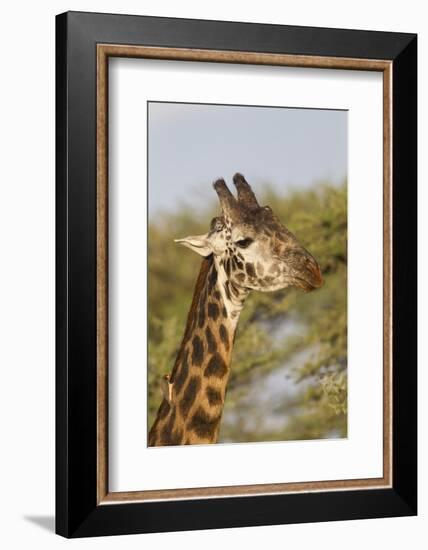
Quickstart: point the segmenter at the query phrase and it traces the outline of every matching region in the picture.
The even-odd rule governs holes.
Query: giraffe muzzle
[[[309,252],[304,249],[299,253],[299,266],[295,280],[295,285],[307,292],[320,288],[324,282],[320,268],[318,263]]]
[[[320,268],[318,264],[314,259],[309,265],[307,269],[310,275],[309,276],[307,280],[310,286],[314,289],[320,288],[323,284],[324,283]]]

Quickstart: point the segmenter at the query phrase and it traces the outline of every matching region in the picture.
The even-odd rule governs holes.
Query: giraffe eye
[[[249,238],[243,238],[245,239],[241,239],[235,242],[236,245],[241,248],[247,248],[253,241],[253,239]]]

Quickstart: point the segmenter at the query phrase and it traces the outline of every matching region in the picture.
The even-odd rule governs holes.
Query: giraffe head
[[[250,186],[241,174],[235,174],[233,180],[237,190],[237,198],[232,194],[223,179],[217,180],[214,184],[220,203],[222,214],[211,221],[210,230],[205,234],[175,240],[203,256],[213,255],[217,265],[223,268],[227,279],[233,287],[240,289],[266,291],[273,291],[293,285],[307,291],[320,287],[323,282],[318,263],[308,251],[301,246],[296,238],[280,221],[269,206],[260,206]]]

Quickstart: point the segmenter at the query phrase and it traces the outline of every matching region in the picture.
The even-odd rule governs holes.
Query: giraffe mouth
[[[321,287],[323,283],[323,281],[322,280],[320,284],[314,284],[303,278],[298,277],[294,279],[294,285],[299,288],[305,292],[310,292],[316,289]]]
[[[295,278],[295,285],[303,290],[307,292],[320,288],[324,283],[320,268],[317,262],[311,257],[306,262],[306,266],[301,275]]]
[[[291,267],[291,284],[296,287],[308,292],[320,288],[324,283],[319,264],[309,252],[302,248],[292,250],[288,255],[283,258],[283,261]]]

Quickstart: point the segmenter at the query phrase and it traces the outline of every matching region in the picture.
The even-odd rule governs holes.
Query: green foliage
[[[347,194],[346,183],[339,187],[323,184],[304,191],[295,191],[283,197],[267,186],[261,203],[271,205],[276,214],[320,263],[325,282],[323,288],[307,294],[294,288],[272,293],[252,293],[247,300],[239,321],[233,356],[232,367],[219,441],[257,441],[343,437],[347,435]],[[162,375],[171,371],[181,340],[200,264],[199,256],[173,243],[174,238],[206,232],[210,219],[217,211],[217,204],[213,199],[212,208],[196,213],[182,206],[178,212],[151,219],[149,227],[148,287],[149,367],[148,379],[149,395],[149,426],[153,420],[160,401],[159,383]],[[275,423],[265,422],[263,407],[245,400],[262,380],[277,369],[285,370],[284,385],[293,384],[294,392],[291,397],[284,390],[284,399],[275,405]],[[282,330],[288,323],[296,329],[290,333]],[[303,357],[302,363],[295,364],[298,357]]]

